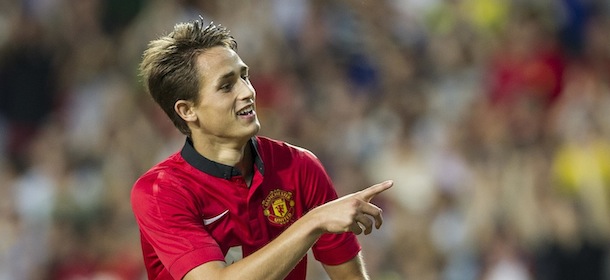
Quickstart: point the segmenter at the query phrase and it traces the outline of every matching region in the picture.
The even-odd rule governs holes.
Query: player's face
[[[206,50],[197,57],[197,64],[200,75],[200,83],[199,102],[194,108],[198,118],[198,125],[204,135],[227,139],[247,140],[259,131],[260,126],[255,109],[255,103],[256,93],[249,80],[248,67],[240,58],[236,52],[229,48],[220,46]]]

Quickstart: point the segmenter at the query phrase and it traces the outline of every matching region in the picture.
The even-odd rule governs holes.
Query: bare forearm
[[[304,256],[323,233],[342,233],[351,231],[357,234],[370,234],[374,225],[377,229],[382,225],[381,209],[370,203],[371,198],[392,186],[392,181],[387,181],[368,188],[359,192],[348,195],[314,208],[287,229],[274,240],[253,254],[229,266],[224,266],[223,262],[218,261],[202,264],[188,273],[183,279],[188,280],[211,279],[283,279]],[[345,271],[357,272],[353,276],[366,279],[366,274],[358,258],[347,263],[330,269],[329,274],[343,277]]]
[[[316,221],[310,217],[303,217],[297,221],[271,242],[259,250],[245,258],[228,266],[216,269],[217,275],[210,275],[210,271],[206,269],[206,273],[199,273],[195,270],[186,275],[185,280],[205,279],[282,279],[286,277],[294,267],[306,254],[321,235],[323,231],[318,230],[315,223]]]
[[[321,233],[315,233],[315,227],[309,219],[305,218],[297,221],[284,232],[270,243],[247,258],[228,267],[233,271],[225,274],[229,277],[223,279],[283,279],[304,256],[321,235]]]

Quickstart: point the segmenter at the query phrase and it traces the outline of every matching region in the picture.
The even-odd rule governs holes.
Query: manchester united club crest
[[[267,197],[263,200],[262,204],[263,208],[263,213],[273,225],[277,225],[279,226],[284,225],[291,221],[294,216],[294,208],[295,202],[293,199],[293,194],[287,191],[279,189],[277,189],[270,192]]]

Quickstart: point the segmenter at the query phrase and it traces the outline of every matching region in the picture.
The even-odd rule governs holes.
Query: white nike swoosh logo
[[[220,219],[229,212],[229,210],[225,210],[224,212],[216,216],[209,219],[203,219],[204,225],[208,225]]]

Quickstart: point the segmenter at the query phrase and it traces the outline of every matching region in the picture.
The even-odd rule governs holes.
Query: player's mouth
[[[237,116],[242,117],[250,117],[255,115],[255,111],[253,105],[250,105],[240,110],[236,113]]]

